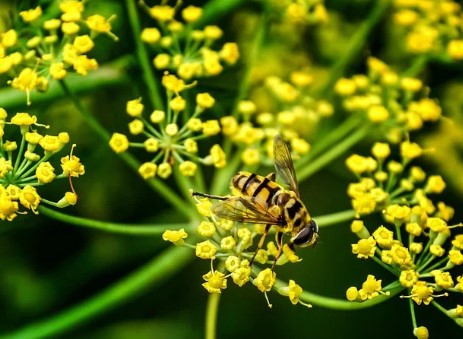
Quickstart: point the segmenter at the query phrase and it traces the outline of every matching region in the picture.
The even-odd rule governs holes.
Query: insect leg
[[[229,197],[214,195],[198,192],[192,191],[190,192],[192,196],[199,196],[206,197],[210,199],[221,200],[227,200],[228,198]]]
[[[283,233],[281,232],[277,232],[275,237],[276,237],[277,244],[278,246],[278,250],[275,256],[275,259],[272,266],[272,273],[274,270],[274,266],[275,268],[276,263],[280,256],[282,252],[283,246]]]
[[[264,233],[262,235],[257,246],[257,248],[251,260],[249,265],[252,266],[252,264],[256,256],[258,251],[262,248],[266,237],[272,225],[271,224],[267,224],[265,227]]]

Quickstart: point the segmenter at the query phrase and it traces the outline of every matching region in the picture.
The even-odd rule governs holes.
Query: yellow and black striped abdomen
[[[232,178],[231,185],[232,192],[233,192],[237,195],[242,195],[251,197],[255,197],[262,201],[264,201],[270,205],[275,195],[281,190],[281,186],[267,177],[264,177],[253,173],[247,172],[240,172]]]

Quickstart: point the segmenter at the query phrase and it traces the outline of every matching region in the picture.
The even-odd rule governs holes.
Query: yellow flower
[[[59,151],[64,145],[64,143],[60,140],[59,136],[45,135],[40,141],[39,143],[42,148],[47,152],[54,153]]]
[[[429,333],[428,329],[424,326],[420,326],[416,328],[414,328],[413,333],[416,338],[421,339],[428,339],[429,337]]]
[[[400,284],[404,287],[409,288],[411,288],[418,280],[418,278],[419,274],[414,270],[402,270],[399,279]]]
[[[380,247],[388,249],[390,249],[394,241],[393,235],[394,233],[383,226],[381,226],[373,232],[373,236],[376,241]]]
[[[72,21],[73,22],[66,22],[62,23],[61,28],[62,32],[67,35],[71,36],[76,34],[79,32],[80,28],[80,26],[76,23]]]
[[[64,78],[67,74],[67,72],[65,68],[64,67],[64,63],[62,62],[54,62],[50,65],[49,72],[51,77],[56,80],[60,80]]]
[[[373,158],[369,157],[364,157],[357,154],[353,154],[346,159],[346,165],[350,171],[351,171],[356,174],[361,174],[365,172],[370,172],[375,170],[377,166],[376,162]]]
[[[172,7],[164,5],[157,5],[149,9],[149,15],[153,18],[161,22],[164,22],[172,20],[175,14],[175,9]]]
[[[63,198],[58,201],[57,206],[57,207],[62,208],[72,205],[74,205],[76,204],[78,199],[77,195],[73,192],[66,192]]]
[[[182,174],[186,176],[194,176],[196,172],[197,168],[197,164],[191,161],[187,160],[186,160],[179,165],[179,169]]]
[[[357,244],[352,244],[352,252],[353,254],[357,254],[357,258],[362,259],[367,259],[374,256],[376,248],[376,242],[373,237],[369,237],[368,239],[360,239]]]
[[[26,184],[21,191],[19,199],[21,205],[37,214],[38,213],[36,210],[41,200],[40,196],[38,195],[36,190],[33,186],[27,185]]]
[[[217,247],[211,241],[207,240],[206,241],[196,244],[196,248],[195,252],[198,257],[202,259],[215,259],[215,256],[217,252]]]
[[[142,164],[141,164],[139,168],[138,169],[138,173],[141,175],[143,179],[147,180],[155,177],[155,176],[157,172],[157,165],[151,162],[146,162]]]
[[[231,273],[235,271],[240,267],[241,267],[241,259],[236,256],[231,255],[230,257],[229,255],[225,261],[225,268]]]
[[[228,136],[232,135],[236,133],[238,129],[238,123],[235,117],[231,116],[226,116],[219,119],[222,127],[222,133],[227,136]]]
[[[228,236],[221,239],[220,248],[225,251],[230,251],[234,249],[236,246],[236,241],[232,236]]]
[[[381,159],[382,160],[386,158],[390,155],[391,152],[389,144],[385,143],[376,142],[373,146],[372,149],[372,153],[377,159]]]
[[[133,135],[137,135],[143,133],[144,129],[144,125],[142,121],[138,119],[135,119],[128,124],[129,132]]]
[[[202,131],[204,135],[208,136],[212,136],[217,134],[220,133],[220,126],[218,120],[209,120],[202,123]]]
[[[443,219],[435,217],[431,217],[426,220],[426,226],[430,228],[432,231],[440,233],[446,233],[448,232],[448,228],[447,224]]]
[[[249,262],[246,260],[242,260],[240,264],[240,267],[236,268],[231,274],[231,276],[235,284],[241,287],[242,286],[249,281],[251,273],[251,267],[249,266]]]
[[[59,5],[61,12],[63,13],[61,17],[63,21],[77,21],[81,19],[81,13],[83,12],[84,8],[84,3],[78,0],[64,0],[66,1],[61,1]]]
[[[32,116],[27,113],[16,113],[11,119],[11,123],[15,125],[17,125],[21,127],[28,127],[32,125],[36,124],[37,120],[36,116],[32,114]]]
[[[169,105],[171,109],[178,112],[184,110],[186,106],[186,100],[184,99],[180,96],[177,96],[169,102]]]
[[[149,27],[151,28],[144,28],[142,32],[141,33],[141,37],[142,41],[149,44],[153,44],[157,43],[160,39],[161,38],[161,34],[159,30],[158,29],[154,27]]]
[[[19,14],[25,23],[26,22],[31,22],[35,20],[41,16],[43,12],[40,6],[38,6],[34,9],[32,9],[25,11],[21,11]]]
[[[96,60],[94,59],[90,59],[85,55],[80,55],[75,58],[75,59],[73,63],[73,67],[76,72],[82,75],[86,76],[88,73],[88,71],[94,70],[98,68],[98,64]]]
[[[128,101],[126,107],[126,111],[130,117],[140,117],[142,114],[144,107],[144,106],[141,102],[142,98],[140,96],[140,98]]]
[[[421,155],[423,151],[421,147],[416,143],[411,142],[407,141],[403,141],[400,146],[400,150],[401,156],[405,159],[413,159],[418,157],[421,156]]]
[[[212,162],[216,168],[223,168],[226,164],[226,155],[220,146],[221,145],[216,144],[211,147],[210,151],[210,155],[212,160]]]
[[[288,296],[290,300],[290,302],[294,305],[300,303],[308,307],[311,307],[311,305],[303,303],[299,300],[299,296],[302,294],[303,290],[294,280],[289,280],[289,282],[288,286],[280,288],[278,291],[281,295]]]
[[[270,268],[266,268],[258,273],[257,277],[253,280],[253,284],[262,292],[266,292],[271,290],[271,289],[275,283],[276,279],[276,273],[271,270]]]
[[[336,83],[334,88],[335,92],[342,96],[349,96],[353,95],[356,91],[356,85],[354,81],[350,79],[344,78],[340,78]]]
[[[447,52],[451,58],[455,60],[459,60],[463,59],[463,40],[459,39],[461,40],[452,40],[448,43],[447,48]]]
[[[210,293],[221,293],[221,290],[226,288],[227,286],[227,282],[225,274],[222,273],[218,271],[211,271],[204,275],[203,274],[203,278],[206,282],[201,285]]]
[[[365,226],[363,221],[361,220],[353,220],[350,227],[351,231],[357,235],[360,239],[366,239],[370,237],[370,234],[368,230]]]
[[[432,301],[433,297],[433,288],[430,286],[424,281],[417,281],[414,285],[411,291],[411,296],[414,301],[420,306],[422,302],[426,305],[427,305]]]
[[[213,222],[202,220],[197,229],[198,233],[203,237],[209,237],[213,236],[216,232],[216,228]]]
[[[86,53],[91,50],[94,46],[94,43],[92,39],[87,35],[81,35],[83,36],[78,36],[74,39],[73,44],[78,53]]]
[[[158,176],[164,179],[168,178],[171,175],[172,171],[172,166],[168,163],[167,162],[159,164],[157,171]]]
[[[463,234],[458,234],[457,236],[456,234],[454,240],[452,240],[452,246],[458,249],[462,250],[463,248]]]
[[[4,178],[13,168],[11,160],[6,160],[5,158],[1,157],[0,158],[0,179]]]
[[[227,63],[231,65],[235,64],[239,58],[240,55],[238,46],[237,44],[232,42],[229,42],[224,44],[222,48],[219,52],[220,57]]]
[[[215,100],[209,93],[205,92],[207,93],[201,93],[197,94],[196,98],[196,102],[197,106],[203,109],[209,108],[213,107],[215,103]]]
[[[109,142],[110,147],[117,153],[121,153],[127,150],[129,146],[129,142],[126,136],[122,134],[118,133],[114,133],[111,138]]]
[[[77,157],[73,155],[69,156],[66,156],[61,158],[61,166],[63,170],[63,173],[67,175],[68,176],[75,177],[79,177],[79,176],[84,174],[85,170],[84,166],[80,163],[80,159]]]
[[[3,220],[11,221],[12,220],[17,216],[16,212],[18,211],[18,204],[16,201],[12,201],[10,196],[6,194],[0,194],[0,219]]]
[[[354,286],[352,286],[348,288],[346,292],[346,296],[347,300],[352,301],[354,301],[360,298],[358,289]]]
[[[248,148],[244,150],[241,156],[241,158],[244,164],[249,165],[254,165],[259,163],[260,159],[260,154],[258,149],[252,148]]]
[[[430,273],[434,276],[436,284],[440,287],[444,289],[448,289],[453,287],[454,283],[452,278],[449,272],[445,272],[440,270],[435,270]]]
[[[444,255],[445,253],[444,247],[443,249],[442,246],[438,244],[432,244],[430,247],[430,253],[434,255],[435,256],[440,257]]]
[[[108,19],[107,19],[102,16],[98,14],[95,14],[90,16],[86,18],[85,23],[86,23],[88,28],[93,32],[99,33],[103,33],[107,34],[115,40],[119,40],[118,39],[111,31],[111,27],[112,29],[110,22],[113,17],[114,19],[114,15]]]
[[[359,295],[361,300],[365,300],[374,298],[378,296],[379,295],[382,288],[381,285],[382,280],[376,280],[376,278],[372,275],[368,275],[366,281],[362,284],[362,288],[359,291]]]
[[[445,189],[446,185],[441,175],[433,175],[428,178],[426,185],[425,191],[429,193],[434,193],[439,194]]]
[[[383,106],[377,105],[373,105],[375,106],[371,106],[368,110],[367,115],[370,121],[377,123],[383,122],[388,119],[390,115],[387,109]]]
[[[188,235],[183,228],[179,230],[167,230],[163,233],[162,237],[164,241],[169,241],[176,245],[182,245],[184,242],[183,238],[184,239],[188,237]]]
[[[202,8],[190,5],[188,6],[182,10],[182,15],[183,19],[187,22],[194,22],[198,20],[202,15],[203,11]]]
[[[406,267],[412,266],[413,262],[409,252],[408,248],[405,247],[399,244],[393,244],[391,248],[391,254],[393,262],[401,267],[408,268]]]
[[[56,176],[54,173],[54,169],[52,165],[48,162],[43,162],[41,163],[40,163],[36,170],[36,176],[38,180],[42,183],[49,183],[54,180]]]

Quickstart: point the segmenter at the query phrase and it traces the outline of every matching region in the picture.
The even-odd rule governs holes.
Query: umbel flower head
[[[27,113],[16,113],[8,122],[6,110],[0,108],[0,219],[11,221],[19,214],[25,214],[29,210],[36,214],[39,203],[46,203],[60,208],[76,204],[77,196],[71,187],[71,191],[64,194],[63,198],[56,202],[49,201],[40,195],[40,187],[59,179],[82,176],[85,172],[85,168],[71,150],[70,154],[61,158],[59,167],[51,163],[53,159],[69,142],[69,136],[66,132],[62,132],[57,135],[40,134],[36,129],[48,127],[37,123],[36,117]],[[6,139],[17,136],[19,140]]]
[[[180,10],[179,6],[172,7],[168,5],[156,5],[150,8],[141,0],[142,6],[151,18],[155,21],[153,26],[144,28],[141,34],[141,40],[149,46],[154,52],[153,64],[156,69],[174,72],[181,78],[185,80],[202,77],[219,75],[223,70],[225,65],[234,65],[239,57],[238,45],[233,42],[227,42],[217,49],[213,47],[218,45],[217,41],[222,37],[223,33],[217,25],[209,25],[201,29],[194,28],[194,24],[202,17],[202,8],[190,5]]]
[[[215,144],[209,149],[209,154],[201,157],[198,153],[198,142],[203,139],[209,138],[219,134],[221,130],[219,122],[213,119],[202,119],[203,112],[213,107],[216,100],[207,92],[197,94],[194,102],[188,102],[182,92],[193,86],[187,85],[183,80],[172,74],[166,73],[162,79],[162,83],[167,93],[168,103],[166,109],[156,109],[151,112],[148,119],[143,115],[146,110],[141,98],[131,100],[127,103],[126,112],[133,119],[128,125],[130,134],[143,138],[143,142],[130,142],[126,134],[114,133],[109,142],[110,147],[117,153],[125,152],[129,147],[142,148],[151,156],[151,160],[144,162],[139,168],[140,175],[145,179],[150,179],[156,176],[167,179],[177,167],[181,174],[188,177],[194,176],[199,164],[210,165],[220,168],[226,166],[226,156],[219,144]]]
[[[445,310],[435,298],[448,296],[450,292],[463,293],[462,286],[456,287],[458,282],[463,280],[453,268],[463,264],[463,238],[461,234],[452,234],[453,230],[463,225],[459,224],[452,225],[448,224],[454,213],[454,209],[441,201],[434,202],[436,196],[442,193],[446,185],[442,177],[437,175],[428,175],[419,167],[412,164],[424,151],[418,144],[404,140],[399,146],[400,162],[392,159],[393,150],[387,143],[376,143],[372,149],[372,156],[351,155],[346,161],[347,167],[358,177],[358,182],[349,185],[348,192],[357,215],[357,220],[352,221],[351,230],[360,239],[352,245],[352,253],[362,260],[374,260],[397,278],[383,289],[382,280],[378,280],[370,274],[360,290],[353,286],[346,291],[347,300],[362,302],[366,300],[389,294],[393,291],[404,291],[401,297],[410,300],[411,305],[433,305],[441,310]],[[379,212],[384,220],[383,225],[369,225],[363,216]],[[425,338],[426,327],[415,328],[416,336]],[[455,314],[448,310],[447,315]],[[412,312],[413,319],[416,312]]]
[[[15,27],[0,32],[0,74],[5,74],[11,79],[7,82],[13,87],[27,93],[27,103],[30,104],[30,94],[31,90],[47,91],[50,79],[61,80],[71,71],[85,76],[90,71],[98,67],[97,61],[87,55],[95,45],[94,40],[97,35],[105,34],[117,39],[111,31],[111,18],[107,19],[98,14],[85,16],[85,2],[77,0],[65,0],[60,2],[60,16],[55,18],[45,17],[47,8],[43,10],[40,6],[19,13],[20,19]]]

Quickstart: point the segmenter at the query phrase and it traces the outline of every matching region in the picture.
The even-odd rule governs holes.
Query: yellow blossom
[[[429,333],[428,329],[424,326],[420,326],[416,328],[414,328],[413,333],[416,338],[421,339],[428,339],[429,337]]]
[[[127,102],[126,108],[126,112],[127,112],[129,116],[134,117],[140,117],[142,114],[144,107],[144,106],[141,102],[142,99],[140,98],[132,100],[131,100]]]
[[[212,136],[217,134],[220,133],[220,126],[218,121],[216,120],[209,120],[202,123],[202,131],[204,135],[208,136]]]
[[[161,22],[164,22],[172,20],[175,14],[175,9],[172,7],[165,5],[157,5],[149,9],[148,13],[151,17]]]
[[[17,216],[16,212],[18,211],[18,204],[16,201],[12,201],[10,196],[6,194],[0,194],[0,219],[3,220],[11,221],[12,220]]]
[[[78,199],[77,195],[73,192],[66,192],[63,198],[60,199],[57,204],[57,207],[62,208],[64,208],[68,206],[72,206],[76,204]]]
[[[382,280],[376,280],[376,278],[372,275],[368,275],[366,281],[362,284],[362,288],[359,291],[359,295],[361,300],[368,300],[376,297],[379,295],[382,288],[381,285]]]
[[[432,231],[440,233],[443,233],[448,231],[448,227],[446,222],[443,219],[435,217],[430,217],[432,218],[428,218],[426,222],[426,226],[430,228]]]
[[[219,168],[223,168],[226,164],[226,155],[220,146],[221,145],[216,144],[211,147],[210,151],[210,155],[213,163],[215,167]]]
[[[346,292],[346,298],[350,301],[354,301],[360,298],[358,289],[354,286],[352,286],[348,288]]]
[[[144,28],[142,32],[141,33],[141,37],[142,41],[147,43],[152,44],[156,43],[160,40],[161,36],[161,35],[160,31],[156,28],[155,27],[151,27],[149,28]]]
[[[389,144],[385,143],[376,142],[373,146],[372,149],[372,153],[377,159],[381,159],[382,160],[388,157],[389,156],[391,151],[390,148]]]
[[[134,119],[128,124],[129,132],[133,135],[137,135],[143,133],[144,129],[144,125],[142,121],[138,119]]]
[[[391,248],[392,245],[394,241],[393,235],[394,233],[383,226],[379,226],[373,233],[373,236],[376,241],[381,248],[385,248],[387,249]]]
[[[183,238],[184,239],[188,237],[188,235],[183,228],[179,230],[167,230],[163,233],[162,237],[164,241],[169,241],[176,245],[182,245],[184,242]]]
[[[231,276],[235,284],[241,287],[242,286],[249,281],[251,273],[251,267],[249,266],[249,262],[247,262],[248,264],[247,265],[243,264],[244,259],[240,264],[241,266],[235,269],[231,274]]]
[[[43,14],[42,10],[40,6],[37,6],[36,8],[25,11],[21,11],[19,14],[25,23],[26,22],[31,22],[35,20]]]
[[[403,268],[406,268],[412,266],[413,262],[409,252],[408,248],[405,247],[399,244],[393,244],[391,248],[391,254],[393,262]]]
[[[454,248],[462,250],[463,248],[463,234],[456,234],[454,240],[452,240],[452,245]]]
[[[162,178],[165,179],[169,177],[171,175],[172,171],[172,167],[170,163],[165,162],[160,164],[159,165],[157,169],[157,175]]]
[[[228,236],[223,238],[222,237],[220,245],[221,249],[225,251],[229,251],[233,250],[236,246],[236,241],[232,236]]]
[[[414,270],[402,270],[399,279],[400,284],[404,287],[409,288],[411,288],[418,280],[418,278],[419,274]]]
[[[432,244],[430,247],[430,253],[434,255],[435,256],[440,257],[444,255],[445,253],[444,247],[443,249],[442,246],[438,244]]]
[[[228,256],[225,261],[225,268],[231,273],[238,269],[240,267],[241,259],[236,256],[230,255],[232,256]]]
[[[253,284],[262,292],[266,292],[270,291],[274,284],[276,280],[276,273],[271,270],[270,268],[266,268],[258,273],[257,277],[253,280]]]
[[[419,145],[415,143],[407,141],[403,141],[400,146],[400,150],[401,156],[405,159],[413,159],[418,157],[421,156],[421,155],[423,151]]]
[[[29,185],[27,185],[22,188],[19,199],[22,206],[33,211],[34,213],[38,213],[36,210],[41,200],[41,199],[36,190],[33,186]]]
[[[368,239],[360,239],[357,244],[352,244],[352,252],[353,254],[357,254],[357,258],[362,259],[367,259],[374,256],[374,255],[376,248],[376,242],[373,237],[369,237]]]
[[[445,189],[446,185],[443,179],[440,175],[434,175],[429,177],[426,184],[426,189],[425,187],[426,192],[439,194],[440,193]]]
[[[196,244],[196,252],[195,250],[196,256],[197,256],[202,259],[214,259],[217,252],[217,247],[211,241],[207,240]]]
[[[440,287],[444,289],[448,289],[453,287],[454,283],[452,278],[449,272],[445,272],[440,270],[434,270],[430,273],[434,276],[436,284]]]
[[[203,274],[203,278],[206,282],[201,285],[210,293],[221,293],[221,290],[226,288],[227,286],[227,282],[226,278],[224,274],[218,271],[211,271],[204,275]]]
[[[447,48],[447,52],[450,57],[455,60],[462,60],[463,58],[463,40],[459,39],[460,40],[452,40],[448,43]]]
[[[157,172],[157,165],[151,162],[146,162],[142,164],[141,164],[139,168],[138,167],[138,172],[142,177],[142,178],[146,180],[149,179],[154,178]]]
[[[367,114],[369,120],[375,123],[379,123],[384,121],[388,119],[390,115],[388,111],[384,106],[374,105],[369,108]]]
[[[127,150],[129,146],[129,142],[126,136],[122,134],[118,133],[114,133],[111,138],[109,142],[110,147],[117,153],[121,153]]]
[[[61,160],[61,166],[65,175],[73,177],[79,177],[79,176],[84,174],[85,170],[84,165],[81,164],[79,158],[73,155],[62,157]]]
[[[417,281],[414,285],[411,291],[411,296],[414,301],[420,306],[422,302],[426,305],[427,305],[432,301],[433,297],[433,288],[430,286],[424,281]]]
[[[197,94],[196,98],[196,102],[197,106],[203,109],[209,108],[213,107],[215,103],[215,100],[209,93],[205,92],[207,93],[201,93]]]
[[[206,217],[211,217],[212,202],[207,198],[199,198],[197,203],[196,206],[197,209],[200,214]]]
[[[239,58],[240,55],[238,46],[237,44],[232,42],[229,42],[224,44],[222,48],[219,52],[220,57],[227,63],[231,65],[235,64]]]
[[[186,176],[194,176],[198,167],[196,163],[192,162],[193,161],[186,160],[179,165],[179,169],[182,174]]]

